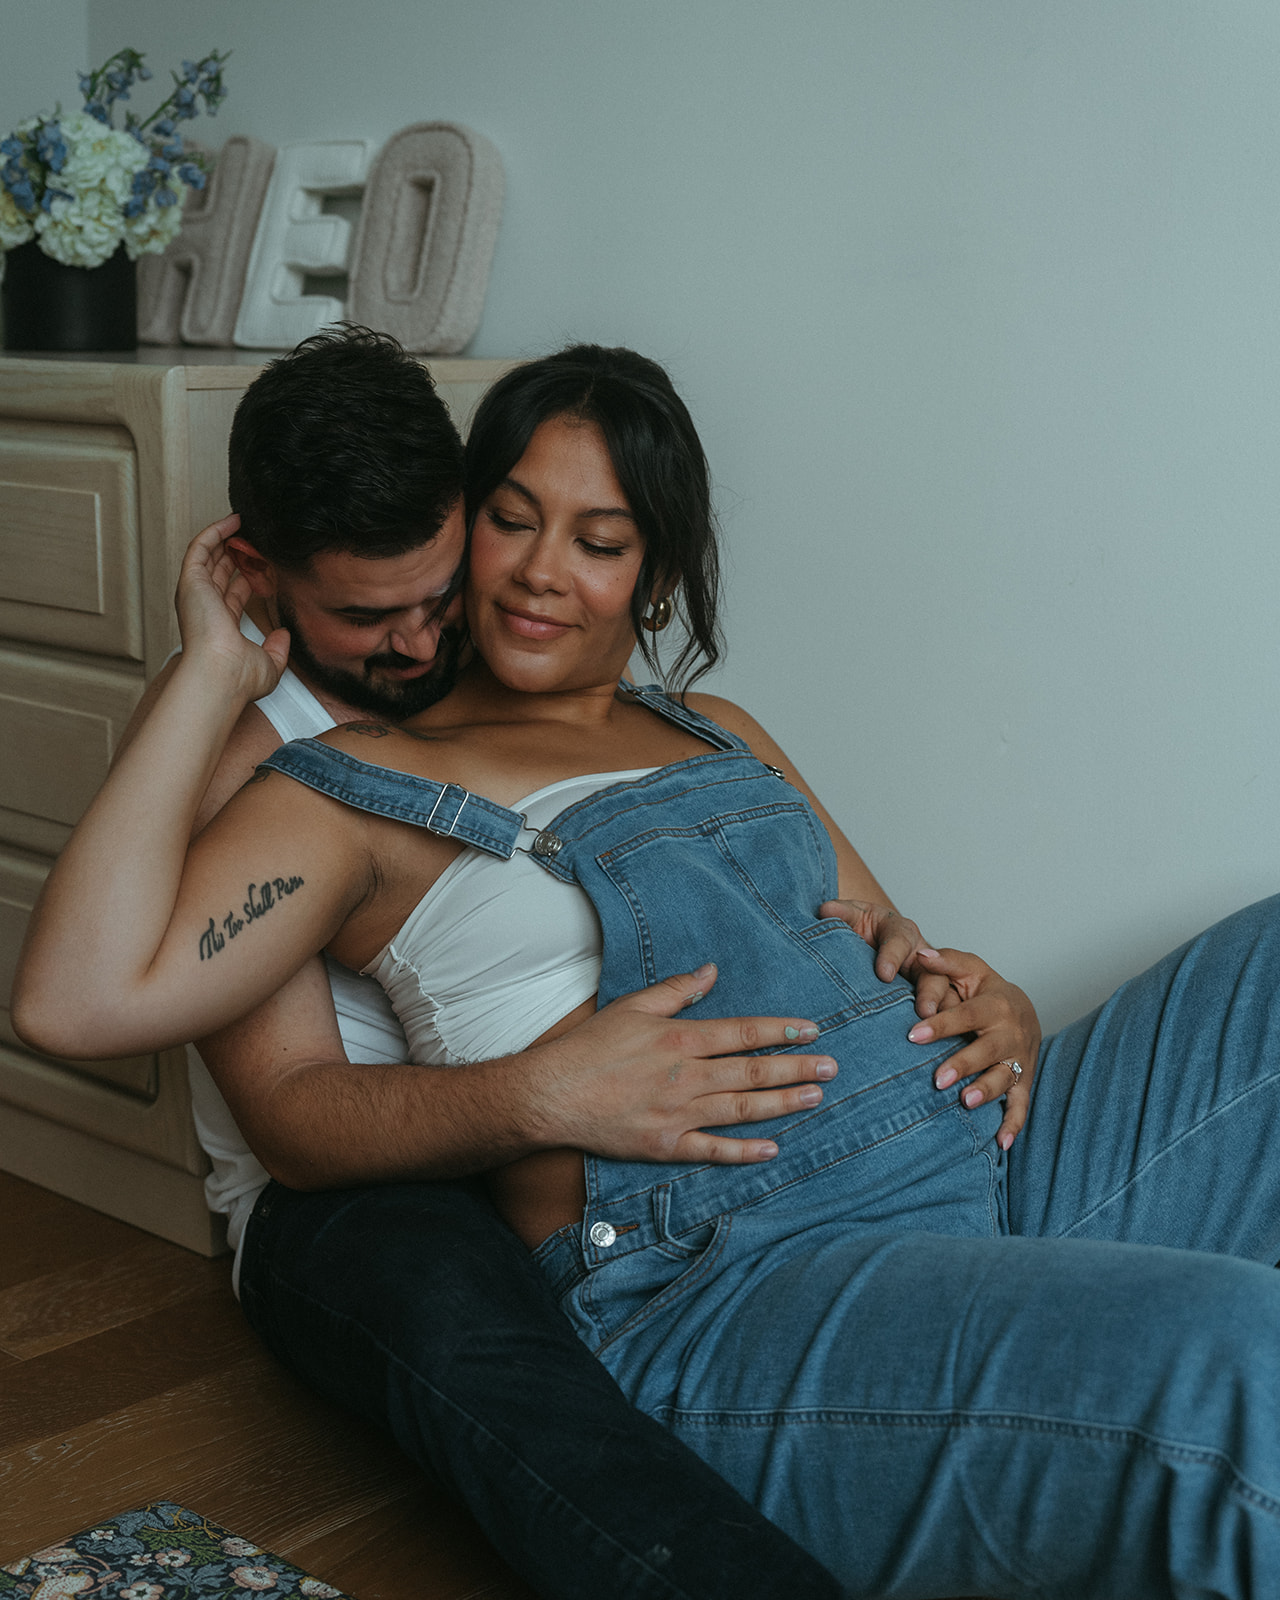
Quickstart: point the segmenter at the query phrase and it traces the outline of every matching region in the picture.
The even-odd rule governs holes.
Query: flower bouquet
[[[181,229],[183,202],[189,189],[204,188],[203,158],[185,149],[178,125],[199,115],[200,105],[212,116],[225,97],[221,68],[227,57],[215,51],[199,62],[184,62],[170,95],[145,120],[128,111],[120,130],[113,125],[115,103],[128,100],[134,83],[152,78],[140,52],[124,48],[98,69],[80,76],[83,109],[64,114],[60,108],[26,120],[0,142],[0,260],[6,278],[18,276],[19,253],[23,259],[23,281],[38,271],[42,284],[49,280],[35,259],[37,252],[66,268],[96,269],[123,253],[122,264],[132,285],[132,264],[141,254],[162,252]],[[12,283],[5,282],[6,344],[13,347],[9,324],[13,320]],[[29,348],[52,347],[38,341]]]

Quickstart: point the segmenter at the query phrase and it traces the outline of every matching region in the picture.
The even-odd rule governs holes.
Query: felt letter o
[[[479,325],[501,215],[504,181],[501,158],[495,146],[481,135],[457,123],[427,122],[404,128],[386,143],[369,174],[359,226],[348,302],[352,320],[393,334],[410,351],[450,355],[464,348]]]

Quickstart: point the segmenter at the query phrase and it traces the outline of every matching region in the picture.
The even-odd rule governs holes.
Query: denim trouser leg
[[[272,1184],[261,1197],[247,1229],[240,1290],[247,1318],[268,1345],[301,1379],[391,1431],[405,1452],[457,1490],[498,1550],[539,1592],[569,1600],[737,1600],[745,1594],[777,1600],[834,1600],[840,1589],[825,1571],[659,1424],[634,1410],[566,1323],[526,1250],[498,1220],[485,1198],[462,1184],[406,1184],[327,1193],[296,1193]]]
[[[1273,1264],[1280,1260],[1280,897],[1276,896],[1226,918],[1120,988],[1105,1005],[1046,1041],[1035,1083],[1031,1115],[1009,1158],[1008,1197],[1011,1231],[1044,1236],[1131,1240],[1227,1253]]]
[[[843,1066],[822,1110],[781,1130],[776,1161],[755,1169],[662,1170],[644,1191],[637,1170],[600,1163],[589,1211],[619,1225],[603,1250],[586,1231],[564,1230],[537,1253],[573,1319],[630,1396],[673,1429],[862,1596],[1057,1595],[1074,1600],[1258,1596],[1280,1591],[1280,1276],[1266,1264],[1280,1258],[1280,1163],[1276,1158],[1280,899],[1237,914],[1127,986],[1104,1009],[1051,1040],[1032,1117],[1010,1164],[1008,1216],[1017,1238],[987,1203],[996,1107],[973,1121],[967,1149],[953,1116],[926,1113],[942,1100],[902,1066],[900,1006],[866,1014],[824,1038]]]
[[[1145,1600],[1218,1596],[1249,1600],[1277,1592],[1280,1553],[1280,1274],[1233,1258],[1089,1241],[962,1239],[920,1233],[850,1238],[842,1223],[818,1220],[788,1241],[750,1213],[735,1215],[712,1249],[724,1254],[685,1298],[676,1289],[661,1315],[625,1334],[602,1353],[626,1390],[828,1565],[853,1596],[882,1600],[982,1595],[1004,1600]]]

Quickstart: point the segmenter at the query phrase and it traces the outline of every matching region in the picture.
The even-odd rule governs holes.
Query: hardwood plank
[[[0,1171],[0,1217],[4,1218],[3,1250],[0,1254],[0,1289],[98,1256],[134,1246],[148,1236],[141,1231],[9,1174]]]
[[[0,1351],[25,1360],[119,1326],[200,1293],[217,1292],[227,1281],[227,1265],[198,1257],[162,1240],[142,1236],[139,1242],[110,1255],[73,1264],[0,1290]]]
[[[153,1499],[176,1499],[363,1600],[534,1600],[533,1594],[492,1550],[470,1517],[377,1431],[306,1390],[261,1349],[230,1294],[226,1261],[213,1263],[0,1172],[0,1561],[8,1561]]]
[[[537,1600],[537,1596],[488,1545],[476,1524],[461,1506],[446,1502],[426,1509],[416,1498],[405,1498],[377,1510],[320,1539],[293,1548],[287,1558],[341,1590],[358,1595],[361,1600],[497,1600]]]
[[[221,1370],[0,1454],[0,1560],[26,1552],[117,1512],[163,1497],[187,1505],[281,1555],[410,1493],[442,1501],[441,1493],[382,1435],[304,1389],[262,1351],[252,1347],[242,1359]]]
[[[0,1449],[49,1437],[102,1415],[226,1367],[256,1345],[228,1285],[222,1292],[203,1294],[116,1328],[23,1362],[7,1372],[0,1393]]]

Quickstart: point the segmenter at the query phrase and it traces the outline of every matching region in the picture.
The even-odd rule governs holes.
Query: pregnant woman
[[[287,641],[250,646],[236,627],[245,587],[212,532],[192,546],[178,595],[186,652],[169,686],[65,851],[34,920],[14,999],[18,1028],[37,1046],[66,1055],[125,1054],[206,1033],[248,1011],[320,948],[384,983],[422,1065],[457,1069],[550,1035],[622,994],[716,957],[720,975],[689,997],[690,1013],[788,1015],[793,1049],[822,1051],[833,1071],[820,1105],[769,1128],[774,1159],[735,1167],[619,1163],[558,1149],[509,1162],[495,1150],[490,1181],[498,1206],[541,1264],[578,1331],[636,1403],[666,1423],[861,1595],[1250,1596],[1280,1585],[1280,1205],[1276,1127],[1280,912],[1269,902],[1212,929],[1045,1045],[1032,1115],[1018,1142],[1035,1022],[981,961],[918,951],[913,970],[946,972],[961,1002],[919,1022],[907,983],[880,981],[869,946],[824,906],[868,884],[866,869],[768,735],[727,701],[618,684],[633,648],[679,604],[688,628],[687,668],[715,635],[706,467],[690,421],[660,369],[632,354],[579,347],[515,370],[485,398],[468,445],[472,539],[465,605],[475,654],[453,694],[400,729],[360,723],[284,748],[187,850],[189,822],[235,713],[276,681]]]

